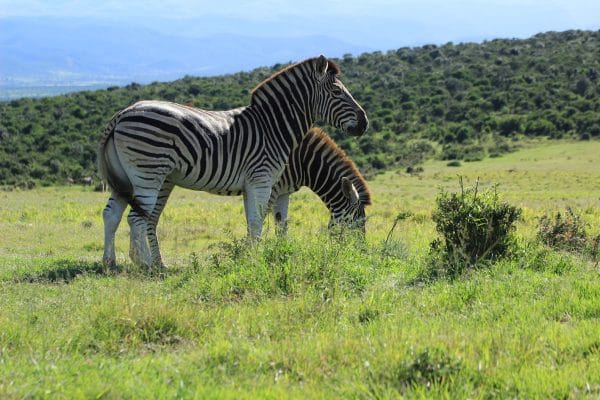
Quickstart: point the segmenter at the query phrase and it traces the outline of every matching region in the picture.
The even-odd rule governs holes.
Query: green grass
[[[389,171],[370,182],[375,202],[369,210],[368,243],[326,235],[327,212],[312,193],[303,190],[292,198],[290,240],[275,240],[271,221],[264,241],[250,248],[242,243],[245,228],[241,198],[219,197],[181,190],[175,192],[158,230],[165,260],[171,268],[161,277],[145,275],[127,261],[128,229],[125,220],[117,236],[119,271],[105,271],[99,263],[102,251],[101,213],[107,195],[76,188],[50,188],[0,193],[0,398],[395,398],[403,396],[411,398],[594,398],[600,395],[600,269],[584,255],[560,253],[533,243],[538,217],[569,205],[581,213],[591,235],[600,232],[600,170],[595,166],[600,142],[541,144],[503,157],[447,168],[444,162],[429,162],[419,177]],[[482,188],[498,182],[501,198],[524,209],[524,218],[518,225],[519,253],[488,268],[471,271],[456,279],[420,283],[416,279],[425,267],[429,242],[436,236],[431,214],[439,187],[458,191],[458,173],[468,185],[479,178]],[[411,216],[400,221],[384,246],[396,215],[410,211]]]

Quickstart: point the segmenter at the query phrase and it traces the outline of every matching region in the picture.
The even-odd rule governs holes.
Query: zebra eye
[[[341,88],[337,86],[334,86],[331,91],[333,95],[338,96],[342,94],[343,92]]]

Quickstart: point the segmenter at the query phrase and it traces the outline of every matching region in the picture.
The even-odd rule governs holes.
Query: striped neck
[[[371,196],[365,180],[355,165],[347,156],[324,131],[318,128],[313,128],[309,132],[299,148],[294,152],[290,161],[290,171],[294,174],[292,178],[297,187],[306,186],[316,193],[327,206],[334,217],[341,217],[350,207],[349,200],[344,196],[342,188],[342,177],[349,178],[358,192],[360,203],[364,206],[371,204]]]
[[[264,123],[267,127],[267,131],[278,141],[280,146],[283,141],[289,151],[297,147],[313,124],[315,119],[312,104],[314,95],[313,58],[305,61],[292,65],[278,72],[261,83],[253,90],[251,100],[251,108],[259,112],[260,116],[265,119]]]

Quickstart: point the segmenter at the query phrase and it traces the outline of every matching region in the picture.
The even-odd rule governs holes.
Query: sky
[[[0,0],[0,85],[25,86],[61,85],[73,87],[90,83],[106,85],[172,80],[186,75],[209,76],[252,70],[258,67],[296,61],[319,54],[330,57],[357,56],[366,52],[396,50],[403,47],[417,47],[429,44],[480,42],[495,39],[525,39],[543,31],[600,30],[600,0],[273,0]]]
[[[374,49],[383,50],[434,43],[480,41],[497,38],[525,38],[544,31],[560,31],[570,29],[600,29],[600,1],[590,0],[491,0],[487,1],[465,0],[372,0],[364,1],[342,0],[253,0],[237,1],[147,0],[143,1],[103,0],[0,0],[0,17],[16,16],[35,17],[88,17],[129,22],[133,20],[154,29],[174,33],[183,28],[199,36],[217,34],[245,34],[251,36],[271,36],[275,35],[300,36],[310,31],[314,34],[323,34]]]

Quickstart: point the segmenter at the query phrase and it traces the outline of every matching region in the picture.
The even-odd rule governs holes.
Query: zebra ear
[[[319,77],[324,77],[327,72],[328,66],[328,62],[327,58],[323,55],[321,55],[317,58],[316,67],[317,73]]]
[[[348,178],[344,177],[342,177],[342,191],[345,197],[349,200],[351,204],[357,204],[359,201],[359,195],[357,190],[353,184]]]

